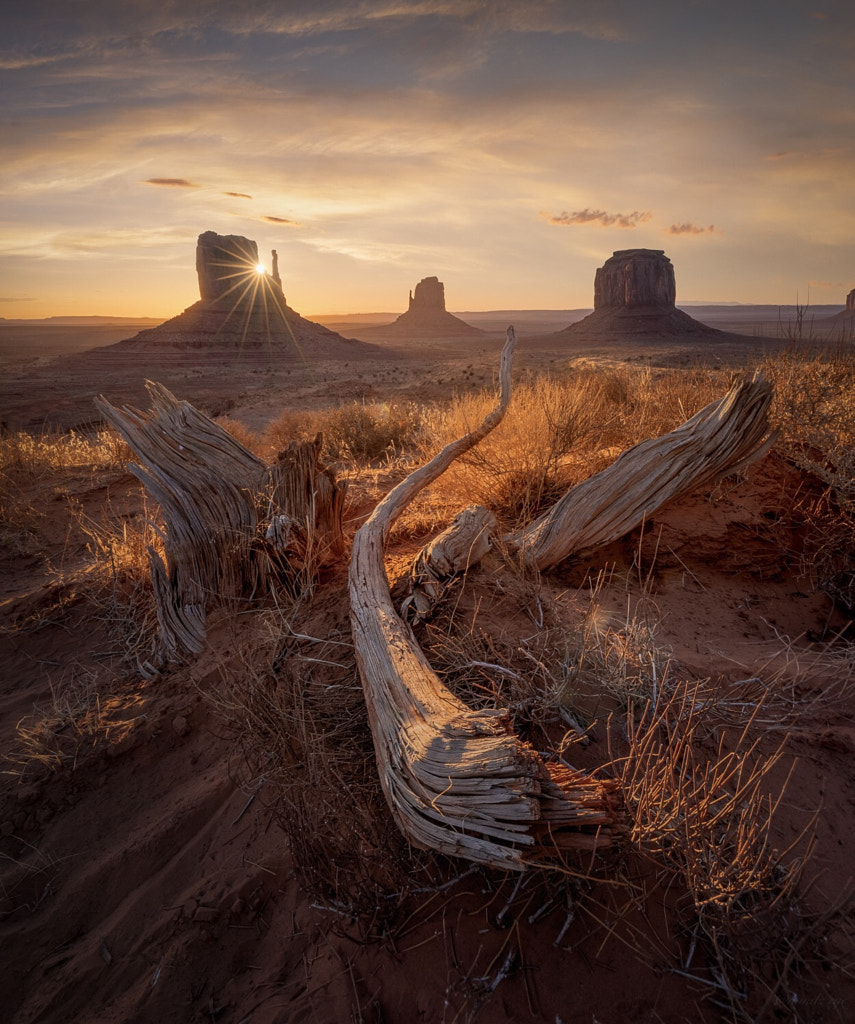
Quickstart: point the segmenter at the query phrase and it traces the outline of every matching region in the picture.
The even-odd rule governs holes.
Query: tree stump
[[[163,385],[146,382],[153,406],[147,414],[127,407],[118,410],[101,396],[96,401],[97,409],[128,443],[140,463],[128,466],[160,506],[165,525],[164,560],[155,549],[149,548],[150,571],[157,605],[161,661],[175,661],[204,650],[207,611],[225,599],[265,592],[273,581],[308,571],[332,557],[340,558],[344,548],[341,518],[345,493],[330,470],[320,465],[321,435],[310,442],[293,442],[269,468],[230,434],[186,401],[179,401]]]

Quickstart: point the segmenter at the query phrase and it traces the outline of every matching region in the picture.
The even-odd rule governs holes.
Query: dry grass
[[[39,478],[64,471],[85,469],[96,470],[121,468],[131,456],[130,451],[118,434],[110,430],[101,430],[90,436],[77,432],[32,434],[25,432],[18,432],[0,437],[0,472],[3,476]]]
[[[530,520],[559,498],[567,488],[608,465],[621,450],[643,439],[672,429],[720,394],[723,387],[720,376],[706,371],[652,373],[649,369],[622,367],[599,370],[583,366],[562,379],[551,377],[530,378],[517,385],[508,415],[483,443],[458,461],[436,486],[462,504],[475,502],[489,507],[506,527],[516,527]],[[424,458],[430,457],[450,441],[472,429],[495,400],[488,391],[455,397],[449,404],[424,410]]]
[[[660,694],[660,700],[627,722],[627,752],[613,760],[631,819],[631,842],[664,869],[663,884],[674,875],[686,892],[680,912],[694,940],[680,973],[688,973],[696,944],[706,952],[712,987],[734,1019],[756,1022],[760,1009],[784,1010],[795,979],[790,951],[810,927],[800,908],[800,886],[813,848],[816,817],[804,823],[804,831],[783,851],[775,843],[775,814],[785,795],[788,778],[780,778],[784,743],[767,755],[761,753],[762,730],[756,729],[753,715],[740,733],[724,734],[712,750],[707,743],[707,711],[696,684],[682,681]]]
[[[282,828],[307,891],[326,908],[348,922],[359,922],[364,937],[382,934],[396,920],[406,900],[415,890],[428,891],[443,881],[435,857],[411,849],[397,829],[385,803],[376,771],[365,771],[374,760],[372,736],[347,629],[325,629],[323,638],[310,635],[312,613],[294,606],[262,613],[252,643],[243,649],[215,692],[204,693],[229,725],[241,755],[240,774],[245,787],[269,797],[274,818]]]
[[[416,404],[403,402],[371,403],[354,401],[350,403],[320,411],[303,411],[285,410],[265,429],[264,440],[274,451],[286,448],[290,441],[296,439],[309,439],[321,432],[324,438],[323,455],[327,460],[365,465],[380,462],[393,462],[412,449],[423,428],[423,409]]]
[[[34,434],[18,432],[0,436],[0,543],[9,555],[26,555],[38,552],[38,525],[43,516],[40,507],[49,488],[71,473],[78,474],[85,472],[90,475],[107,470],[120,470],[131,453],[119,436],[111,431],[100,431],[90,436],[71,431],[65,434],[53,433]]]
[[[138,692],[121,696],[115,679],[108,677],[100,678],[91,670],[73,665],[68,668],[66,678],[51,686],[51,699],[35,704],[31,713],[17,723],[11,748],[3,754],[4,771],[25,784],[33,775],[76,767],[78,760],[96,748],[122,744],[145,718],[143,696]]]
[[[781,434],[779,446],[789,458],[819,484],[819,492],[802,499],[794,513],[801,519],[806,532],[805,553],[805,571],[816,588],[822,590],[851,613],[855,611],[855,348],[841,348],[832,353],[806,355],[793,350],[768,361],[763,369],[775,385],[773,419]]]
[[[147,676],[155,671],[149,660],[155,652],[158,626],[156,604],[150,577],[150,553],[155,552],[163,559],[163,529],[158,512],[143,501],[142,512],[129,518],[117,516],[110,506],[103,507],[97,520],[85,514],[79,504],[72,502],[70,506],[72,520],[86,540],[88,560],[81,568],[59,574],[63,583],[70,584],[96,608],[96,617],[105,622],[112,647],[110,653],[129,668],[138,670]]]
[[[727,684],[684,679],[669,652],[658,643],[655,610],[643,589],[621,618],[604,611],[601,601],[605,581],[601,578],[576,605],[578,622],[556,621],[556,610],[534,580],[518,580],[509,596],[539,625],[534,632],[508,624],[501,634],[481,627],[490,610],[488,570],[481,568],[474,604],[457,587],[433,621],[423,627],[423,648],[448,686],[471,706],[509,708],[515,729],[548,756],[579,764],[579,743],[608,736],[608,756],[599,768],[619,778],[630,823],[627,847],[588,865],[591,885],[573,888],[573,909],[591,922],[590,936],[622,943],[643,961],[671,962],[671,969],[697,981],[701,991],[735,1020],[753,1021],[784,1012],[792,991],[801,991],[800,973],[821,941],[826,915],[809,915],[802,903],[804,874],[813,849],[816,818],[803,821],[803,831],[784,847],[777,839],[777,813],[785,800],[791,757],[769,735],[784,736],[813,714],[826,714],[835,694],[800,695],[788,673]],[[664,907],[666,938],[639,917],[640,908]],[[646,873],[634,861],[640,853],[651,865]],[[597,875],[614,883],[604,890]],[[547,910],[561,903],[553,893]],[[530,914],[531,898],[518,915]],[[535,899],[544,900],[541,881]],[[583,757],[596,756],[596,744]]]

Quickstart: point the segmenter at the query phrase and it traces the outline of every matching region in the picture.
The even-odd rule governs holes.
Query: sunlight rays
[[[268,354],[273,356],[275,336],[284,331],[289,338],[299,359],[305,367],[309,368],[309,361],[295,334],[281,287],[267,271],[256,252],[241,244],[237,255],[223,251],[224,259],[213,261],[211,265],[222,269],[217,278],[220,283],[231,282],[225,291],[214,300],[218,304],[231,303],[225,318],[217,333],[218,338],[230,323],[240,322],[239,352],[246,350],[249,332],[266,334]]]

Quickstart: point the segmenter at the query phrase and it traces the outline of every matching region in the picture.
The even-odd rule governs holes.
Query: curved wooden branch
[[[757,374],[753,380],[735,384],[723,398],[712,403],[676,429],[659,437],[644,441],[623,452],[611,466],[574,487],[534,522],[505,538],[509,546],[519,548],[526,563],[543,571],[579,552],[595,549],[622,537],[667,502],[741,468],[768,451],[777,435],[769,435],[768,413],[773,393],[771,385]]]
[[[511,328],[501,357],[501,399],[479,428],[453,442],[389,493],[355,536],[350,568],[351,620],[357,660],[363,684],[382,787],[398,825],[413,844],[500,868],[519,870],[555,855],[558,847],[594,848],[609,843],[618,819],[612,785],[541,761],[536,751],[512,732],[506,711],[473,711],[456,698],[439,680],[393,605],[384,568],[384,546],[393,523],[419,490],[437,478],[459,456],[479,442],[502,419],[511,395],[510,375],[515,336]]]

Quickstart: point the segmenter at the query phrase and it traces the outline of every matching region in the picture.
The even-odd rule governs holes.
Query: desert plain
[[[710,306],[687,311],[723,333],[715,338],[587,339],[564,332],[590,310],[461,312],[480,336],[409,341],[377,332],[397,315],[309,316],[350,340],[353,349],[240,352],[117,350],[117,343],[151,324],[0,325],[3,518],[0,849],[3,1016],[17,1022],[219,1021],[224,1022],[519,1022],[848,1021],[855,1007],[852,850],[855,801],[855,635],[853,631],[853,343],[832,307],[797,323],[794,310]],[[493,444],[412,505],[390,537],[385,564],[393,595],[400,597],[414,554],[467,503],[489,503],[508,529],[645,437],[671,429],[760,367],[774,386],[771,450],[742,470],[669,503],[618,541],[540,574],[523,570],[501,546],[449,587],[432,619],[413,627],[416,639],[447,686],[469,703],[510,708],[515,727],[544,755],[620,781],[627,808],[626,840],[601,853],[569,856],[560,867],[507,874],[408,846],[395,827],[380,790],[348,621],[347,559],[324,567],[303,593],[225,598],[210,609],[206,648],[181,663],[156,665],[151,654],[157,631],[145,552],[162,528],[156,505],[126,467],[134,454],[103,424],[92,399],[145,408],[147,378],[191,402],[268,461],[289,437],[327,430],[325,458],[348,487],[344,526],[349,539],[383,495],[492,401],[505,329],[517,329],[514,403]],[[645,778],[658,786],[658,812],[642,794]]]

